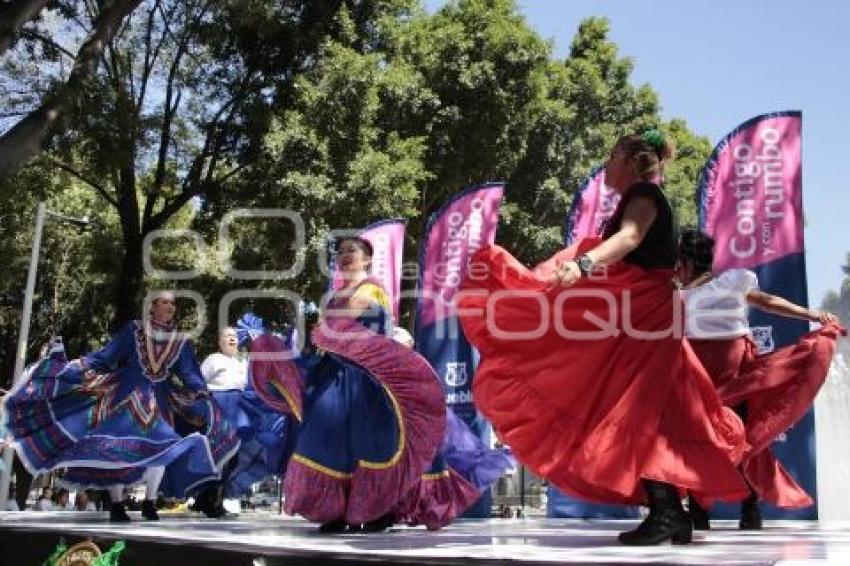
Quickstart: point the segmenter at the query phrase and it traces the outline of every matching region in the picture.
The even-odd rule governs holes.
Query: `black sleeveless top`
[[[648,182],[641,182],[630,187],[621,199],[616,210],[607,223],[604,235],[606,239],[620,230],[626,206],[633,199],[639,197],[649,197],[655,202],[657,210],[656,217],[642,241],[637,248],[624,257],[624,261],[647,269],[664,268],[670,269],[674,268],[676,261],[679,236],[679,225],[671,205],[662,191],[656,184]]]

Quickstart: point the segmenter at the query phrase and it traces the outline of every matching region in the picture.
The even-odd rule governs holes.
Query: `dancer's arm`
[[[627,204],[620,230],[586,254],[593,260],[594,265],[605,266],[616,262],[622,259],[640,245],[657,216],[657,208],[655,203],[651,198],[641,196],[634,199]]]
[[[773,295],[757,290],[752,290],[747,293],[746,299],[749,305],[769,313],[785,317],[811,321],[826,324],[830,322],[837,322],[837,317],[831,313],[818,310],[811,310],[795,304],[781,297]]]
[[[86,356],[81,357],[78,361],[81,366],[85,369],[93,369],[101,372],[113,370],[124,360],[128,357],[134,344],[136,326],[136,322],[130,322],[120,329],[110,340],[104,347]]]
[[[201,391],[206,391],[207,385],[191,345],[188,341],[183,344],[180,354],[171,369],[181,378],[184,385],[188,390],[196,392]]]
[[[640,245],[658,214],[655,202],[650,197],[640,196],[630,201],[626,206],[620,230],[608,238],[598,246],[586,254],[593,262],[594,266],[606,266],[622,259]],[[582,274],[577,265],[574,261],[568,261],[556,271],[555,278],[563,287],[569,287],[581,278]]]

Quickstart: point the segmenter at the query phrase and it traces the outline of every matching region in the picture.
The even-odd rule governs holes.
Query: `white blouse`
[[[207,382],[208,388],[213,391],[230,390],[244,390],[247,383],[247,360],[240,360],[240,358],[227,356],[219,352],[216,352],[207,357],[201,365],[201,372]]]
[[[683,291],[686,305],[686,334],[688,338],[712,340],[725,340],[743,337],[750,333],[748,314],[747,294],[753,290],[758,290],[758,279],[754,272],[744,269],[732,269],[724,272],[701,286]]]

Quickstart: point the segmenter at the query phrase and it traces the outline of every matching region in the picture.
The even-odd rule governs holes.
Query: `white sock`
[[[145,499],[150,500],[156,500],[158,495],[159,487],[164,474],[164,466],[149,467],[145,473],[144,478],[146,485],[146,490]]]
[[[123,503],[123,486],[119,485],[117,486],[113,486],[109,487],[110,498],[113,504],[118,503]]]

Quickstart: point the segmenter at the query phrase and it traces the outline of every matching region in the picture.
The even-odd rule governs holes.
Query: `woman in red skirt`
[[[680,278],[685,285],[686,315],[686,334],[693,349],[708,372],[724,403],[734,408],[744,421],[749,445],[741,464],[741,472],[750,487],[750,494],[742,503],[739,527],[743,530],[761,530],[762,522],[758,501],[763,500],[784,508],[802,508],[813,504],[813,500],[794,480],[773,455],[770,447],[775,438],[796,423],[811,406],[827,375],[835,351],[837,335],[844,332],[833,314],[801,307],[782,298],[760,291],[756,274],[746,269],[731,269],[716,275],[712,273],[714,241],[694,229],[683,233],[680,248]],[[822,327],[801,337],[797,343],[763,356],[758,356],[756,347],[750,337],[747,309],[751,306],[775,315],[821,323]],[[709,529],[709,515],[705,508],[692,500],[689,505],[695,529]]]
[[[663,163],[672,156],[672,148],[658,130],[620,138],[606,165],[606,184],[623,195],[602,239],[585,239],[530,271],[498,245],[484,248],[473,257],[457,303],[465,333],[483,358],[474,378],[474,400],[520,461],[566,494],[601,503],[649,504],[650,514],[637,529],[620,535],[619,540],[627,545],[651,545],[669,540],[680,545],[691,541],[692,525],[679,496],[689,490],[702,500],[742,500],[749,492],[736,467],[744,448],[744,427],[734,412],[723,406],[708,376],[682,336],[682,302],[672,282],[678,244],[678,227],[670,204],[654,180],[661,178]]]

